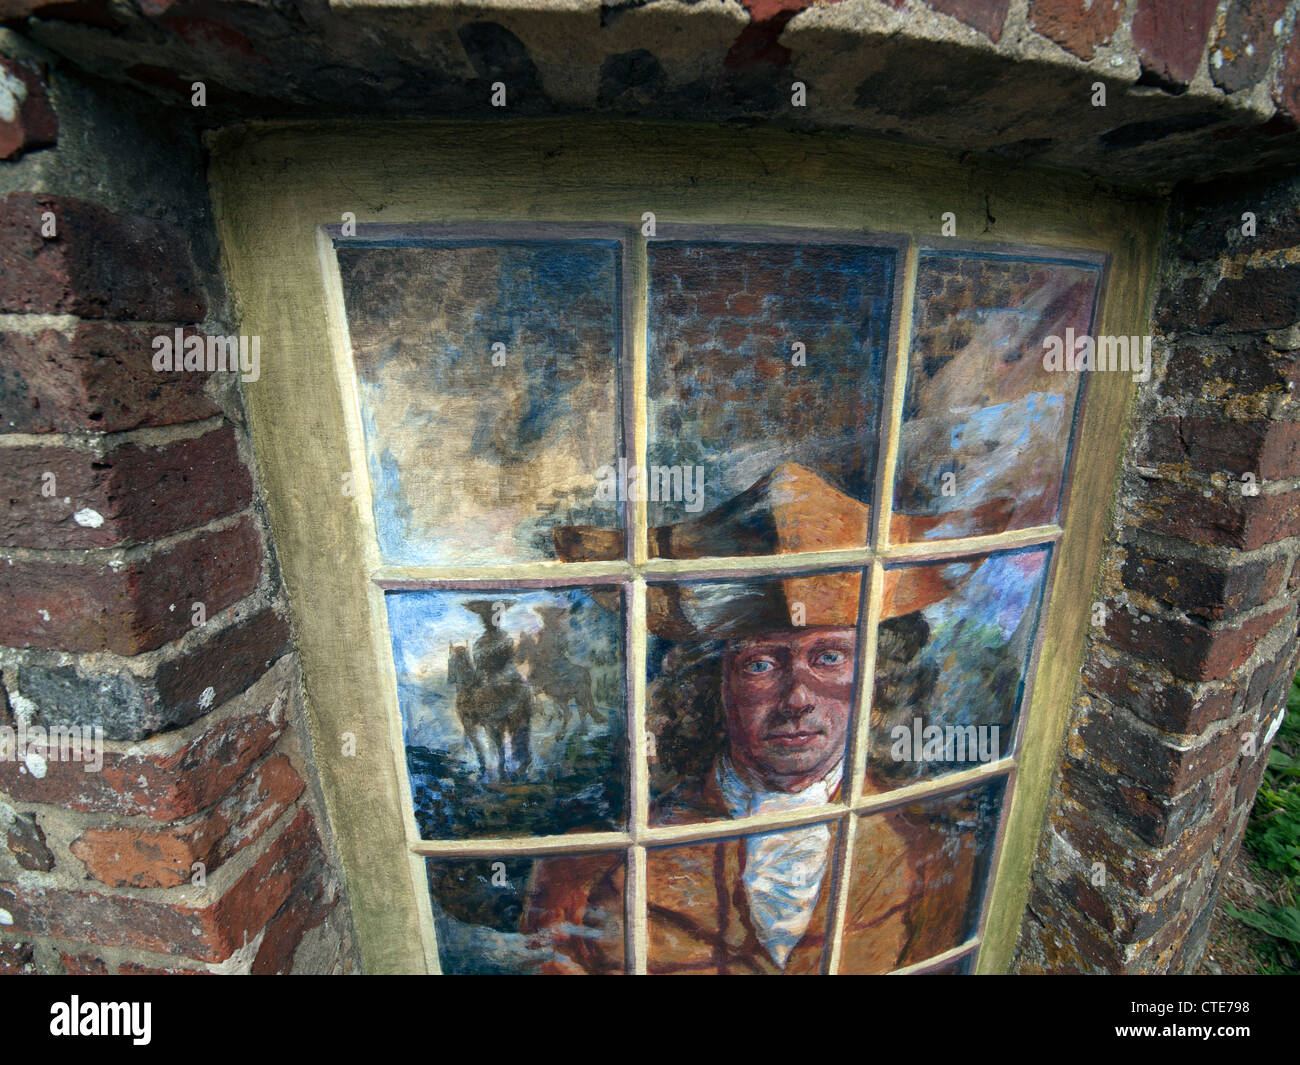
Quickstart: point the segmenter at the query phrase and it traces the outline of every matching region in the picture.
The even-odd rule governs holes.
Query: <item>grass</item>
[[[1300,677],[1295,678],[1288,694],[1286,713],[1269,755],[1269,765],[1263,777],[1245,834],[1245,845],[1259,868],[1272,874],[1276,885],[1272,894],[1278,901],[1240,909],[1225,900],[1224,912],[1255,931],[1254,948],[1262,974],[1296,974],[1300,952],[1300,860]]]

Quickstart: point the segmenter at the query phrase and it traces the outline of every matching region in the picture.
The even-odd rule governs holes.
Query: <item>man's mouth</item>
[[[799,730],[795,731],[769,732],[764,738],[766,742],[773,743],[785,747],[798,747],[807,745],[823,734],[820,730]]]

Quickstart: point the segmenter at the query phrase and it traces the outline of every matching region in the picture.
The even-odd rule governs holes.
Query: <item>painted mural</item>
[[[792,461],[811,469],[853,499],[867,501],[873,481],[883,385],[883,366],[891,318],[895,256],[892,251],[863,245],[659,241],[649,244],[648,333],[649,465],[696,470],[705,478],[707,510],[737,496],[784,463]],[[651,500],[649,520],[652,525],[682,520],[685,509],[674,501]]]
[[[898,523],[907,539],[932,539],[993,533],[1056,521],[1065,478],[1082,374],[1050,371],[1044,367],[1044,340],[1090,334],[1100,281],[1100,267],[1040,260],[934,253],[921,256],[918,271],[913,333],[894,502],[896,512],[913,520]]]
[[[382,559],[393,564],[472,565],[552,558],[551,529],[560,523],[619,527],[620,503],[593,492],[594,470],[616,467],[622,451],[619,400],[619,249],[609,242],[496,242],[467,245],[458,241],[395,247],[342,246],[339,258],[373,497],[374,520]]]
[[[717,825],[710,838],[646,844],[646,966],[651,973],[814,973],[829,965],[837,900],[843,900],[840,972],[885,972],[954,951],[945,973],[970,969],[958,949],[975,934],[1005,796],[1002,775],[863,816],[844,848],[846,771],[860,689],[870,682],[871,717],[862,792],[868,796],[998,762],[1012,754],[1046,590],[1050,544],[885,565],[873,677],[863,679],[860,646],[870,570],[799,562],[803,553],[867,546],[871,534],[896,253],[871,245],[667,240],[648,246],[647,471],[628,467],[617,247],[594,240],[343,249],[343,271],[381,553],[386,563],[453,566],[543,561],[564,565],[626,558],[632,483],[647,493],[649,558],[697,565],[693,573],[645,572],[644,675],[648,828]],[[632,590],[625,572],[584,584],[534,575],[518,584],[458,586],[455,578],[385,594],[415,821],[424,840],[575,838],[553,853],[428,858],[426,868],[442,967],[447,973],[609,973],[625,971],[628,955],[627,842],[582,844],[582,833],[627,831],[634,807],[628,726],[634,719],[627,633]],[[1079,393],[1077,376],[1041,370],[1043,336],[1090,327],[1099,271],[1078,264],[929,253],[921,261],[890,537],[899,542],[984,534],[1056,521]],[[708,559],[791,555],[777,573],[730,573]],[[491,367],[495,343],[522,357],[517,366]],[[728,825],[744,817],[764,822],[751,832]]]

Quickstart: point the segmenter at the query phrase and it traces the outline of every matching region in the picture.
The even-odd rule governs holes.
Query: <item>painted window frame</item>
[[[1008,787],[976,938],[905,971],[926,971],[975,954],[978,973],[1006,970],[1023,910],[1030,865],[1075,687],[1135,384],[1130,373],[1090,375],[1063,491],[1065,525],[897,546],[886,543],[899,436],[918,261],[921,250],[1066,254],[1104,264],[1094,328],[1102,335],[1145,333],[1162,212],[1158,201],[1063,174],[952,160],[942,153],[849,137],[654,124],[547,120],[533,122],[264,125],[224,131],[213,139],[212,181],[220,234],[244,333],[262,337],[262,375],[243,389],[304,674],[313,754],[346,878],[365,971],[439,972],[424,857],[558,853],[626,845],[629,863],[629,971],[643,971],[647,947],[644,906],[646,844],[742,833],[738,822],[670,829],[646,826],[645,631],[634,622],[644,605],[645,576],[720,571],[718,560],[687,563],[646,559],[644,500],[637,505],[631,559],[612,563],[526,563],[493,569],[384,566],[379,558],[335,243],[348,211],[360,242],[413,233],[617,235],[624,239],[621,339],[633,397],[646,397],[646,251],[640,228],[646,210],[656,214],[658,238],[826,239],[900,247],[885,375],[873,542],[836,560],[870,569],[872,592],[859,622],[860,660],[853,766],[863,765],[883,561],[944,558],[984,549],[1053,544],[1042,613],[1010,757],[866,798],[857,773],[845,820],[1005,775]],[[628,639],[631,814],[628,832],[586,836],[420,842],[408,785],[384,595],[388,588],[513,586],[522,570],[552,585],[617,576],[631,580]],[[725,570],[754,575],[832,561],[822,555],[725,560]],[[632,461],[646,462],[644,406],[631,410]],[[957,238],[937,237],[947,210],[957,216]],[[836,898],[846,898],[847,863],[840,861]],[[840,937],[833,934],[828,968],[835,972]],[[989,216],[989,190],[997,195],[997,231]]]

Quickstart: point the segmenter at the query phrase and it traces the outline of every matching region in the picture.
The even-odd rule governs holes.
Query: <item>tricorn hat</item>
[[[675,524],[648,529],[648,553],[651,558],[691,559],[782,554],[862,548],[868,541],[872,508],[833,488],[810,469],[786,462],[713,511]],[[647,624],[653,634],[672,640],[728,638],[799,627],[851,627],[857,625],[863,570],[857,569],[792,576],[681,582],[650,581],[647,588]],[[885,571],[882,619],[910,613],[943,599],[952,591],[941,566],[921,565]],[[559,558],[571,562],[618,558],[624,551],[623,531],[586,526],[564,526],[552,532]],[[913,539],[925,523],[937,523],[937,519],[895,514],[891,528],[896,537]]]

